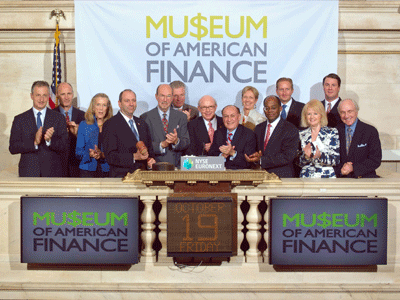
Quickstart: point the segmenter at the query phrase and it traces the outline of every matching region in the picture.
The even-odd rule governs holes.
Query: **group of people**
[[[121,92],[118,100],[119,112],[114,115],[111,103],[106,93],[98,93],[92,99],[86,113],[72,106],[74,95],[71,84],[62,83],[57,86],[58,107],[52,110],[47,107],[49,96],[49,84],[43,80],[34,82],[31,89],[33,108],[15,117],[12,125],[9,150],[13,154],[20,153],[19,177],[121,177],[138,169],[151,169],[155,162],[168,162],[179,168],[181,155],[224,156],[226,169],[237,169],[262,168],[283,178],[302,177],[330,178],[335,177],[377,177],[375,170],[380,166],[382,154],[378,131],[358,119],[358,104],[350,99],[340,100],[339,95],[341,80],[337,74],[329,74],[323,78],[324,101],[312,100],[304,104],[293,99],[293,81],[289,78],[279,78],[276,83],[276,95],[267,96],[263,102],[263,116],[256,109],[259,93],[254,87],[248,86],[242,90],[243,111],[233,105],[228,105],[222,109],[222,118],[216,115],[217,101],[207,94],[199,100],[197,108],[185,103],[186,85],[180,81],[158,85],[155,96],[159,105],[139,117],[133,116],[137,106],[136,93],[128,88]]]

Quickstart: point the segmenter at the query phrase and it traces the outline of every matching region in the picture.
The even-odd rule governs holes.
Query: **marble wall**
[[[338,72],[342,79],[341,98],[351,97],[358,100],[361,108],[359,115],[361,119],[377,127],[380,133],[383,149],[388,150],[400,149],[400,119],[398,115],[400,100],[399,70],[400,60],[400,1],[339,1],[339,31]],[[9,169],[16,173],[19,155],[11,156],[8,150],[9,136],[13,117],[31,107],[32,103],[29,95],[32,82],[41,78],[51,82],[53,42],[55,19],[49,19],[51,11],[57,8],[64,11],[66,19],[61,19],[60,24],[62,44],[63,80],[68,80],[76,89],[74,25],[74,8],[73,1],[0,1],[0,170]],[[397,165],[392,163],[389,167],[395,172]]]

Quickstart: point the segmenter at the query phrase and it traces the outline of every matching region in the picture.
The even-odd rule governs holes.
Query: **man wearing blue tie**
[[[118,103],[120,110],[116,115],[104,123],[103,130],[104,137],[103,144],[104,152],[107,163],[110,165],[110,177],[123,177],[129,172],[133,172],[137,169],[145,169],[155,163],[153,149],[149,129],[147,125],[144,121],[133,115],[137,107],[136,95],[131,89],[126,89],[120,93]],[[136,145],[138,141],[143,141],[148,151],[141,151]]]
[[[304,104],[300,102],[296,101],[291,97],[294,91],[292,78],[288,78],[282,77],[277,80],[276,85],[276,92],[281,102],[282,110],[281,115],[281,119],[285,120],[295,125],[298,129],[300,128],[301,114]]]
[[[37,81],[33,83],[31,90],[31,98],[33,101],[33,107],[27,111],[15,117],[11,129],[9,149],[11,154],[21,154],[19,165],[19,177],[62,177],[61,157],[64,153],[67,146],[68,135],[64,117],[57,112],[47,109],[47,105],[49,98],[49,84],[44,81]]]

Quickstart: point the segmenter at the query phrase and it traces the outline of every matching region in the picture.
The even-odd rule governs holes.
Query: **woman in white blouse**
[[[242,91],[242,100],[243,110],[241,114],[240,124],[244,125],[246,127],[254,130],[255,126],[261,123],[266,120],[266,117],[260,113],[256,109],[256,104],[258,100],[259,93],[257,89],[251,86],[246,86]]]

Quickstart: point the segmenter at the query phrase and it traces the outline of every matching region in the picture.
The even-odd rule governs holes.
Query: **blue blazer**
[[[81,161],[79,165],[79,169],[90,171],[96,171],[98,162],[101,164],[101,168],[103,172],[109,172],[110,168],[108,164],[105,159],[101,159],[98,161],[89,155],[89,149],[94,149],[96,144],[97,146],[98,144],[99,128],[95,119],[94,124],[87,124],[86,120],[81,122],[79,126],[77,138],[76,153],[77,158]],[[103,149],[100,150],[103,151]]]

